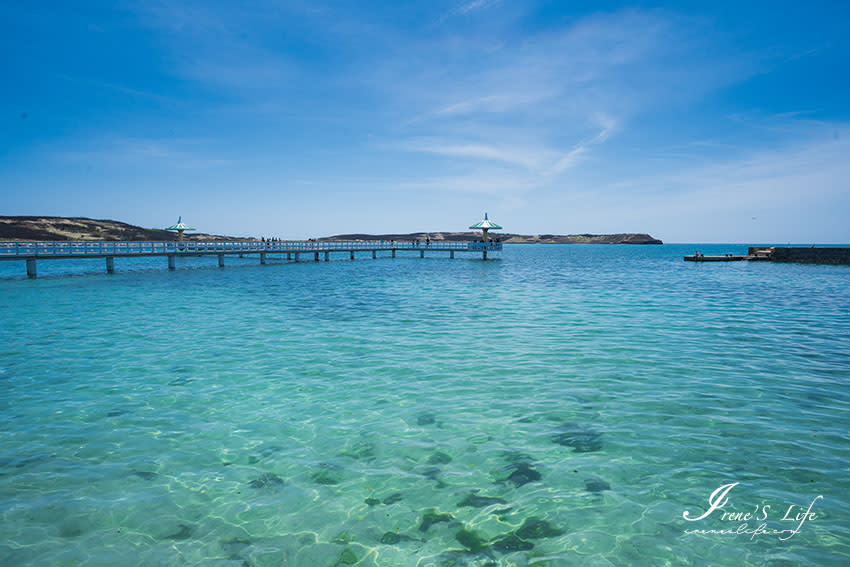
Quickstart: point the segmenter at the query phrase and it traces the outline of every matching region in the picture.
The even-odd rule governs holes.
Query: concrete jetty
[[[480,253],[485,261],[489,252],[502,251],[502,242],[489,241],[440,242],[402,241],[338,241],[328,242],[306,241],[276,241],[248,241],[176,241],[163,242],[141,241],[131,242],[107,241],[0,242],[0,260],[25,260],[27,276],[31,278],[37,277],[37,262],[41,260],[104,258],[107,273],[115,273],[115,258],[134,257],[166,257],[169,270],[176,270],[176,258],[190,256],[216,256],[220,267],[225,267],[225,256],[234,255],[241,257],[248,255],[257,255],[260,264],[266,264],[266,258],[285,255],[286,260],[300,261],[302,257],[317,262],[321,259],[328,262],[332,254],[343,254],[353,261],[356,253],[370,253],[372,259],[378,258],[379,251],[395,259],[398,251],[416,251],[422,259],[426,253],[446,253],[453,259],[456,253]]]
[[[837,264],[850,264],[850,247],[798,247],[789,246],[785,247],[749,247],[747,256],[727,254],[722,256],[705,256],[697,252],[693,255],[684,256],[684,261],[697,262],[759,261]]]

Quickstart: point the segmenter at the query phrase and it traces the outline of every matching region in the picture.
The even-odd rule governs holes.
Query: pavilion
[[[482,240],[486,242],[488,239],[488,233],[489,229],[498,230],[502,229],[502,227],[490,221],[489,221],[487,213],[485,213],[485,219],[469,227],[471,229],[482,230]]]
[[[184,231],[194,231],[195,228],[190,227],[182,222],[182,216],[179,216],[177,224],[171,226],[164,229],[170,231],[178,231],[178,241],[183,241]]]

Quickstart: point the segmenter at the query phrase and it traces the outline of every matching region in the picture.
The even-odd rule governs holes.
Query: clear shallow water
[[[189,259],[169,273],[163,260],[116,260],[116,275],[101,275],[102,263],[39,262],[39,280],[23,280],[23,263],[0,262],[0,563],[7,565],[513,565],[846,565],[850,560],[850,392],[850,267],[762,263],[692,264],[681,261],[695,246],[536,246],[508,246],[494,262],[444,256],[257,266],[254,259],[230,259],[222,271],[212,258]],[[683,520],[703,513],[715,488],[736,482],[724,511],[747,512],[769,504],[768,527],[792,530],[798,522],[781,522],[789,505],[812,507],[817,516],[785,542],[773,535],[684,534],[686,529],[736,529],[742,522],[721,522],[722,510],[697,523]],[[744,247],[700,245],[703,253],[745,252]]]

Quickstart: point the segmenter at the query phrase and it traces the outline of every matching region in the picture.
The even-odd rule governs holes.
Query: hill
[[[55,241],[79,240],[132,241],[177,241],[177,233],[159,229],[148,229],[113,220],[93,219],[82,217],[13,216],[0,216],[0,240],[32,240]],[[229,240],[249,240],[242,238],[230,237],[191,232],[187,232],[183,239],[192,241]]]

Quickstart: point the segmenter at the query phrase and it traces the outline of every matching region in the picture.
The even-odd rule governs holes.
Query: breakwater
[[[791,262],[837,264],[850,264],[850,247],[773,247],[769,248],[759,247],[750,247],[749,251],[749,255],[766,254],[769,261],[780,262]]]
[[[832,264],[850,264],[850,247],[768,247],[759,246],[748,248],[748,254],[744,256],[729,254],[721,256],[706,256],[697,252],[692,255],[684,256],[683,260],[691,262],[718,262],[741,261],[764,261]]]

